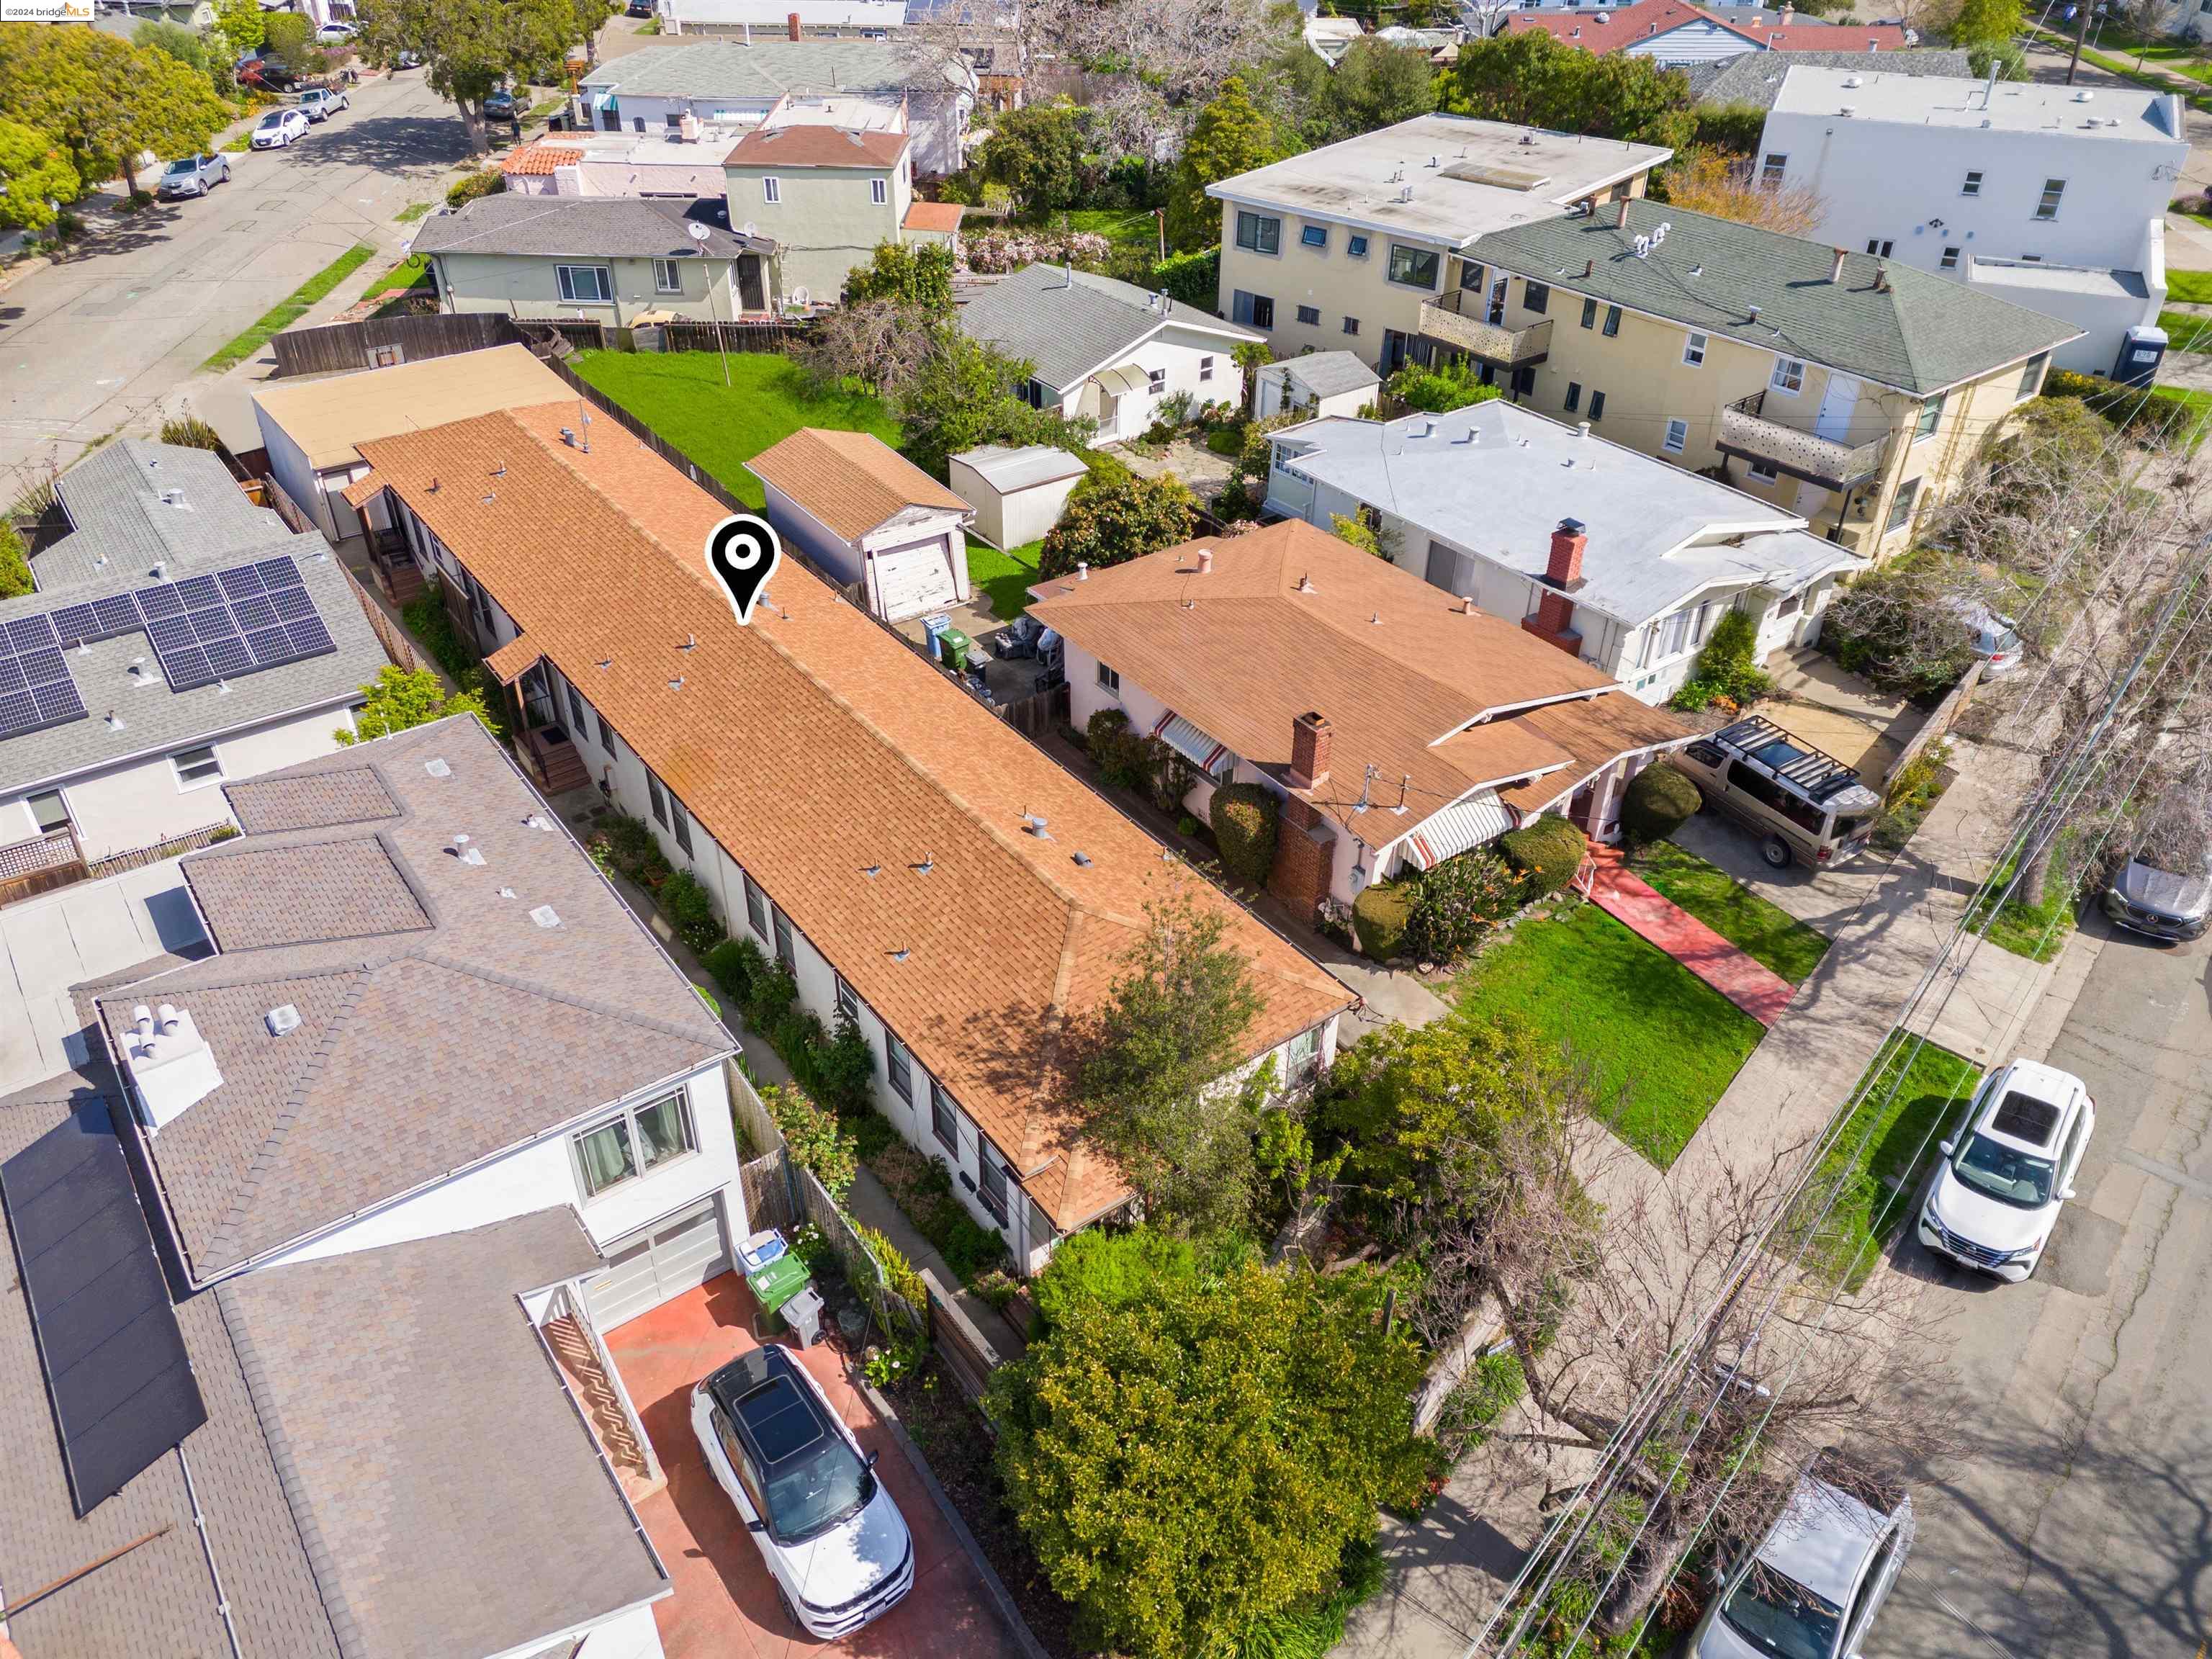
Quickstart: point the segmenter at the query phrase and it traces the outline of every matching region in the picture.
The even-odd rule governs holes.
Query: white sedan
[[[305,135],[309,128],[308,118],[297,107],[267,112],[252,132],[251,147],[258,150],[289,146]]]

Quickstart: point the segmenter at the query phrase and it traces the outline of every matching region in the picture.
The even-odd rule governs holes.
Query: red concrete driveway
[[[773,1578],[733,1505],[713,1476],[690,1425],[690,1393],[696,1382],[729,1359],[759,1345],[750,1332],[757,1305],[738,1275],[730,1273],[614,1330],[605,1339],[667,1476],[667,1486],[639,1505],[640,1514],[673,1580],[674,1594],[654,1607],[666,1659],[768,1659],[823,1651],[899,1659],[1016,1659],[1020,1650],[996,1614],[976,1571],[888,1430],[847,1378],[842,1357],[823,1344],[799,1356],[866,1451],[878,1453],[876,1474],[893,1496],[913,1535],[916,1560],[915,1584],[899,1605],[868,1626],[834,1644],[804,1635],[781,1612]]]

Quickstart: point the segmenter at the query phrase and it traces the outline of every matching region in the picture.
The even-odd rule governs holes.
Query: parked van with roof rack
[[[1707,802],[1763,836],[1762,856],[1776,870],[1797,860],[1818,866],[1838,864],[1864,850],[1882,807],[1881,797],[1863,784],[1856,771],[1759,716],[1749,716],[1692,744],[1672,757],[1696,782]]]

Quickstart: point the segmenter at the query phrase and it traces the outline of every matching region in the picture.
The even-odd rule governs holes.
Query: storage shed
[[[1267,366],[1258,372],[1255,384],[1256,413],[1262,419],[1285,413],[1298,413],[1310,417],[1356,416],[1364,406],[1375,402],[1381,382],[1377,372],[1351,351],[1337,350],[1312,353]]]
[[[786,544],[841,583],[862,585],[864,604],[875,614],[894,623],[965,602],[970,596],[963,532],[974,515],[967,501],[908,462],[871,434],[803,428],[746,463],[764,486],[768,518]]]
[[[1057,524],[1068,498],[1087,471],[1086,463],[1071,453],[1046,444],[1018,447],[983,446],[954,455],[948,465],[951,487],[975,511],[974,529],[981,538],[1004,550],[1042,538]]]

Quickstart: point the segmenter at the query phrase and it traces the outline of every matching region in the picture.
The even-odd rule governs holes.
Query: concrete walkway
[[[844,1208],[856,1221],[884,1235],[916,1270],[932,1273],[996,1351],[1002,1362],[1020,1358],[1026,1352],[1026,1342],[1011,1321],[981,1297],[964,1287],[938,1250],[924,1237],[872,1170],[863,1165],[844,1200]]]
[[[1594,846],[1590,854],[1595,870],[1589,895],[1592,902],[1685,967],[1764,1025],[1771,1027],[1794,997],[1795,988],[1704,922],[1687,913],[1627,870],[1625,855],[1616,847]]]

